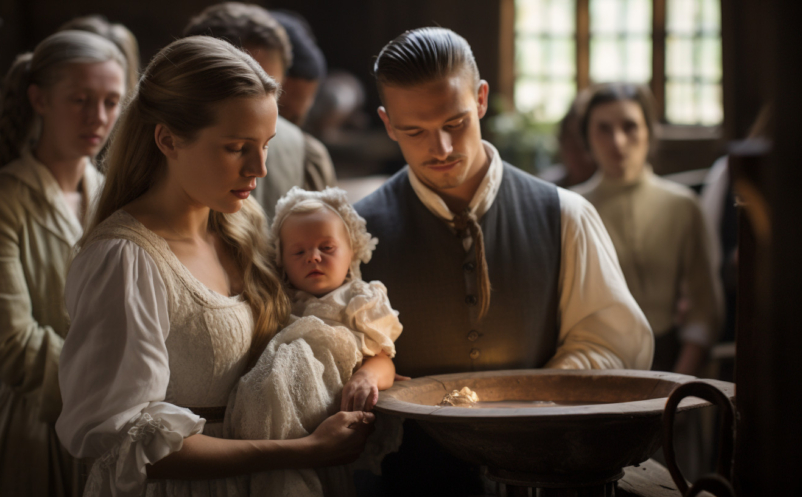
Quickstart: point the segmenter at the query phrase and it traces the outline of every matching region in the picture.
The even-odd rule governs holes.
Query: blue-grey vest
[[[361,268],[365,281],[380,280],[387,286],[390,302],[400,313],[399,318],[405,329],[397,341],[396,368],[399,374],[417,376],[470,371],[542,367],[555,353],[559,327],[559,278],[561,251],[561,216],[557,188],[505,163],[501,185],[495,201],[479,223],[483,231],[492,292],[489,313],[477,323],[475,249],[465,252],[462,242],[446,224],[426,208],[414,192],[405,167],[377,191],[356,204],[356,209],[367,221],[368,231],[380,240],[371,261]]]

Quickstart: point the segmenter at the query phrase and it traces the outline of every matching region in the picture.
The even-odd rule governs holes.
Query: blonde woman
[[[73,473],[73,461],[57,441],[54,425],[61,408],[57,377],[59,356],[68,327],[68,317],[63,305],[65,280],[70,256],[87,223],[89,204],[101,187],[102,178],[90,161],[103,146],[118,115],[118,104],[125,91],[125,58],[111,42],[87,32],[65,31],[43,40],[33,52],[19,56],[5,78],[0,103],[0,496],[59,496],[79,493]]]
[[[367,413],[339,413],[323,422],[313,434],[297,440],[221,440],[224,407],[235,383],[290,315],[290,303],[267,257],[266,220],[260,207],[247,197],[266,172],[264,165],[269,140],[275,135],[277,85],[251,57],[225,42],[208,37],[189,37],[170,44],[152,60],[125,110],[109,151],[107,180],[92,224],[69,273],[67,305],[73,324],[61,358],[60,378],[64,407],[56,427],[61,439],[75,457],[94,458],[85,495],[223,495],[247,492],[247,479],[233,477],[270,469],[316,467],[354,460],[363,447],[374,417]]]

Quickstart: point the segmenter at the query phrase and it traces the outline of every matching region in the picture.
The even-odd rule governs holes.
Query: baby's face
[[[284,221],[279,234],[282,248],[282,263],[289,280],[295,288],[319,297],[328,293],[342,285],[347,275],[353,257],[353,253],[347,231],[339,216],[326,207],[310,213],[292,214]]]

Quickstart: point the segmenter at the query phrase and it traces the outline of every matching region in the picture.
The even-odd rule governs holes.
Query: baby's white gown
[[[356,279],[319,298],[301,291],[295,294],[292,322],[272,339],[254,368],[241,378],[230,399],[226,415],[224,434],[227,438],[252,439],[294,439],[309,435],[325,419],[339,410],[343,386],[365,356],[373,356],[382,351],[392,358],[395,354],[394,342],[403,329],[388,299],[384,285],[375,281],[369,283]],[[350,468],[343,466],[332,468],[272,471],[251,475],[250,490],[253,495],[349,495],[352,491]],[[361,466],[377,471],[382,457],[400,446],[400,420],[380,418],[361,460]]]

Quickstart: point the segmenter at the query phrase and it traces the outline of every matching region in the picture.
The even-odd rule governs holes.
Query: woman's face
[[[326,207],[312,212],[292,214],[287,217],[281,227],[280,234],[283,267],[291,284],[298,289],[319,297],[329,293],[343,284],[347,276],[353,256],[348,233],[340,217]]]
[[[122,68],[115,60],[96,63],[69,63],[58,69],[60,74],[55,83],[46,89],[32,84],[28,91],[30,100],[34,110],[42,119],[42,131],[38,147],[45,147],[54,155],[56,160],[74,160],[84,156],[94,156],[100,151],[107,139],[118,117],[121,97],[125,92],[125,76]]]
[[[588,138],[592,154],[600,169],[606,177],[625,181],[637,178],[643,169],[649,149],[649,131],[641,107],[637,102],[629,100],[621,100],[600,104],[592,109],[588,124]]]
[[[168,178],[176,184],[178,189],[190,204],[208,207],[213,210],[224,213],[237,212],[256,185],[257,178],[266,176],[265,160],[268,152],[268,142],[276,135],[276,124],[278,112],[275,97],[269,95],[261,97],[234,98],[221,102],[217,107],[215,124],[200,130],[189,143],[176,138],[175,149],[168,155]]]

